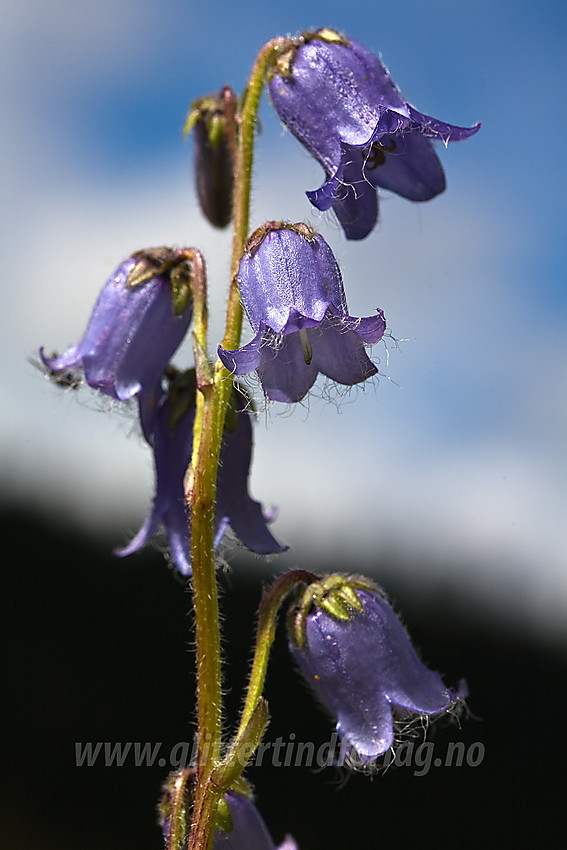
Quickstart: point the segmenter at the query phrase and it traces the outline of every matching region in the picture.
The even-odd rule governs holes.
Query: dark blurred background
[[[123,561],[111,556],[111,541],[86,537],[42,517],[6,505],[2,512],[5,552],[2,592],[5,670],[1,811],[2,846],[14,850],[102,850],[151,850],[162,846],[154,812],[168,767],[136,767],[128,757],[123,767],[75,766],[75,742],[162,742],[166,755],[177,742],[192,741],[194,690],[190,594],[154,550]],[[484,757],[478,766],[432,767],[424,776],[414,776],[419,767],[395,767],[372,778],[336,769],[274,768],[268,763],[247,773],[256,788],[257,801],[276,842],[292,832],[302,850],[363,847],[560,847],[565,826],[565,757],[563,720],[567,694],[567,658],[562,648],[504,629],[448,592],[420,600],[405,586],[397,586],[390,570],[387,587],[424,659],[452,684],[465,675],[470,687],[470,716],[457,725],[434,725],[427,738],[435,742],[435,754],[444,755],[450,742],[483,743]],[[228,721],[234,724],[250,659],[255,611],[262,590],[277,565],[238,556],[232,568],[219,571],[223,599]],[[332,727],[294,670],[287,653],[284,629],[280,627],[266,686],[272,720],[266,738],[320,743],[328,742]],[[328,571],[342,566],[309,564],[310,569]]]

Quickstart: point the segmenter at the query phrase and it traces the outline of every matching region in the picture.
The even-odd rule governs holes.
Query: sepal
[[[314,607],[322,609],[337,619],[347,621],[351,619],[351,612],[364,610],[362,604],[354,588],[364,588],[378,592],[378,588],[369,580],[363,577],[346,577],[341,575],[331,574],[307,586],[302,592],[295,612],[291,608],[292,616],[291,638],[300,650],[305,644],[305,628],[307,617]]]

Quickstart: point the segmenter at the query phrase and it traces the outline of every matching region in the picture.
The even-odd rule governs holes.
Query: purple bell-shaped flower
[[[59,356],[47,357],[41,348],[40,354],[44,364],[51,372],[82,368],[88,385],[121,402],[139,394],[141,422],[146,439],[152,431],[152,418],[161,389],[161,378],[170,359],[184,338],[192,317],[191,274],[185,251],[166,248],[157,248],[138,252],[120,265],[107,281],[98,298],[83,338]]]
[[[228,351],[219,347],[219,356],[227,369],[238,376],[257,370],[265,395],[272,400],[296,403],[307,394],[320,372],[340,384],[354,385],[377,373],[365,350],[365,345],[379,342],[386,328],[383,312],[379,310],[375,316],[356,318],[349,315],[339,267],[330,248],[321,236],[304,224],[291,225],[281,222],[269,222],[253,234],[240,261],[238,280],[242,301],[255,334],[248,344],[234,351]]]
[[[430,140],[440,140],[445,144],[467,138],[478,131],[480,124],[464,128],[445,123],[419,112],[405,100],[380,60],[362,45],[329,29],[304,34],[297,44],[279,58],[273,70],[269,86],[272,103],[281,120],[325,169],[326,181],[318,190],[306,193],[312,204],[323,211],[333,208],[348,239],[361,239],[368,235],[378,220],[377,187],[385,188],[413,201],[426,201],[445,190],[445,175]]]
[[[325,708],[337,719],[336,728],[342,744],[342,751],[353,755],[364,764],[368,764],[388,751],[394,742],[394,730],[398,720],[403,726],[411,717],[438,715],[456,706],[466,695],[466,686],[456,693],[445,686],[439,673],[428,669],[420,660],[402,624],[381,592],[367,580],[331,576],[307,588],[291,630],[290,649],[303,675]]]
[[[184,479],[193,449],[194,387],[180,381],[173,400],[170,394],[164,393],[158,402],[154,421],[155,429],[152,436],[156,481],[156,491],[152,508],[141,528],[128,545],[114,552],[121,557],[132,554],[147,545],[160,526],[164,526],[174,564],[183,575],[191,576],[191,531],[189,510],[185,502]],[[262,554],[279,553],[288,548],[279,544],[268,530],[267,523],[275,519],[275,511],[264,511],[259,503],[251,498],[247,488],[252,449],[252,426],[246,400],[235,392],[235,407],[227,418],[220,455],[214,525],[214,543],[217,547],[229,525],[242,543],[250,550]]]

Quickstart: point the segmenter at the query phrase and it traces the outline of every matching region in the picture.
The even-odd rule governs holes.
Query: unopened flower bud
[[[231,128],[227,128],[227,121],[234,122],[235,95],[227,85],[219,94],[201,98],[194,102],[188,115],[184,131],[185,136],[192,130],[194,135],[194,164],[197,193],[202,211],[212,225],[222,229],[230,222],[232,215],[233,167],[229,139],[229,133],[234,131],[234,123]]]

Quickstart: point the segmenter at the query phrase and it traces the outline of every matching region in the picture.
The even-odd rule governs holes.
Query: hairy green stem
[[[239,262],[247,241],[249,230],[250,189],[251,185],[256,119],[267,70],[281,52],[293,44],[291,39],[281,37],[272,40],[265,45],[258,55],[250,77],[241,115],[236,162],[233,205],[233,238],[231,268],[231,280],[225,334],[222,343],[223,348],[231,350],[239,345],[242,319],[242,310],[237,280]],[[219,361],[217,368],[219,372],[227,372]]]
[[[190,258],[192,269],[193,321],[193,333],[198,386],[202,383],[202,377],[199,373],[199,356],[201,351],[206,354],[207,346],[208,314],[206,269],[204,258],[200,251],[192,248]],[[197,393],[196,400],[196,409],[193,430],[193,454],[191,466],[186,477],[186,485],[185,490],[187,496],[192,489],[193,470],[197,458],[202,427],[203,413],[203,393]],[[187,503],[191,503],[191,498],[186,498]]]
[[[316,581],[318,577],[312,573],[302,570],[295,570],[286,573],[278,578],[264,594],[259,607],[257,633],[255,650],[246,699],[237,736],[241,734],[249,722],[261,697],[267,670],[269,655],[275,636],[279,609],[288,593],[299,583],[310,584]]]
[[[217,807],[222,791],[211,784],[208,779],[197,786],[195,792],[195,799],[192,814],[191,830],[187,850],[211,850],[214,836],[214,826]]]
[[[199,388],[202,399],[202,424],[195,444],[198,448],[192,464],[193,474],[187,475],[191,508],[191,541],[198,683],[197,690],[198,754],[194,804],[188,850],[208,850],[212,843],[217,802],[223,791],[210,782],[211,774],[220,761],[222,696],[219,614],[215,567],[213,528],[217,473],[224,423],[232,386],[231,374],[217,360],[213,383]],[[274,39],[261,50],[252,71],[241,116],[234,180],[233,213],[233,240],[230,285],[225,333],[222,344],[227,349],[237,348],[240,342],[242,311],[237,281],[238,265],[248,237],[251,181],[255,129],[258,109],[267,69],[278,53],[291,42],[287,39]]]
[[[177,775],[170,785],[171,803],[171,810],[169,814],[169,827],[168,850],[177,850],[184,845],[186,836],[187,806],[187,787],[188,783],[192,783],[194,778],[194,771],[190,768],[186,768]]]

